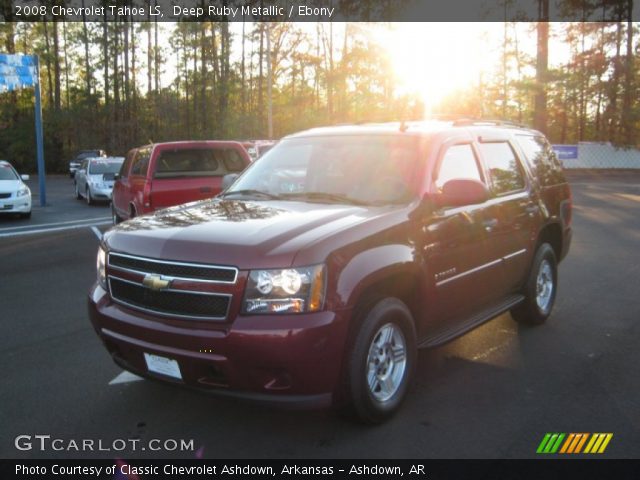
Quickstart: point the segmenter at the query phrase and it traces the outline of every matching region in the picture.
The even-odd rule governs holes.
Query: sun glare
[[[429,115],[435,106],[447,96],[459,90],[466,89],[478,84],[480,76],[485,68],[483,51],[488,49],[483,46],[483,33],[486,29],[485,25],[470,23],[403,23],[391,25],[382,35],[383,44],[387,50],[392,61],[396,78],[397,91],[402,94],[420,94],[425,106],[425,113]]]

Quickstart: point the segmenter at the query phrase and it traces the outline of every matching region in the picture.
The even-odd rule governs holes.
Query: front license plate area
[[[145,352],[144,355],[147,367],[149,371],[171,377],[177,379],[182,380],[182,377],[178,362],[175,360]]]

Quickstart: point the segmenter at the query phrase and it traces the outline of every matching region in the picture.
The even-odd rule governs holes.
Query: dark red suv
[[[113,187],[112,214],[114,224],[133,217],[151,212],[157,209],[212,197],[218,194],[222,188],[222,178],[229,173],[242,171],[250,162],[250,157],[240,143],[228,141],[183,141],[179,142],[158,143],[130,150]]]
[[[551,313],[557,291],[557,263],[567,255],[571,238],[571,193],[555,154],[542,134],[528,129],[497,124],[434,121],[418,123],[351,126],[316,129],[289,136],[249,167],[222,195],[212,199],[164,210],[121,224],[106,233],[98,253],[98,280],[89,294],[89,313],[93,326],[117,364],[136,374],[225,394],[287,405],[348,406],[365,422],[380,422],[396,411],[408,390],[419,347],[436,347],[509,310],[516,321],[541,325]]]

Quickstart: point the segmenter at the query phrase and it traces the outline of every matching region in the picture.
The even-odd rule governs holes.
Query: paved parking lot
[[[112,446],[113,439],[191,440],[206,458],[532,458],[545,432],[612,432],[613,438],[604,456],[637,458],[640,441],[640,289],[640,174],[571,174],[574,197],[574,241],[569,256],[560,267],[559,296],[553,316],[542,328],[519,328],[506,313],[468,335],[441,348],[421,352],[415,385],[402,410],[390,422],[374,428],[357,425],[328,412],[289,412],[258,407],[146,381],[134,381],[113,364],[91,328],[86,313],[85,296],[95,276],[96,234],[87,224],[106,229],[109,211],[107,206],[90,207],[72,198],[72,180],[60,176],[49,183],[49,207],[34,209],[32,220],[4,219],[0,221],[0,357],[3,378],[0,387],[0,458],[78,457],[195,457],[196,452],[102,451],[97,452],[17,450],[13,442],[17,435],[45,435],[66,440],[92,439]],[[24,231],[56,228],[31,235]]]
[[[67,175],[48,176],[46,182],[46,206],[40,206],[38,177],[34,174],[27,183],[32,193],[32,217],[28,220],[20,218],[16,215],[10,214],[0,215],[0,238],[27,234],[31,232],[45,232],[62,231],[94,225],[106,225],[110,223],[110,208],[106,202],[88,206],[84,200],[75,199],[73,180]]]

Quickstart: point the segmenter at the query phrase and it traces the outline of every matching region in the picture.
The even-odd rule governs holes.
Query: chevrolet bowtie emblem
[[[147,274],[143,280],[143,285],[152,290],[157,291],[166,289],[171,285],[171,280],[166,278],[161,275],[155,274]]]

